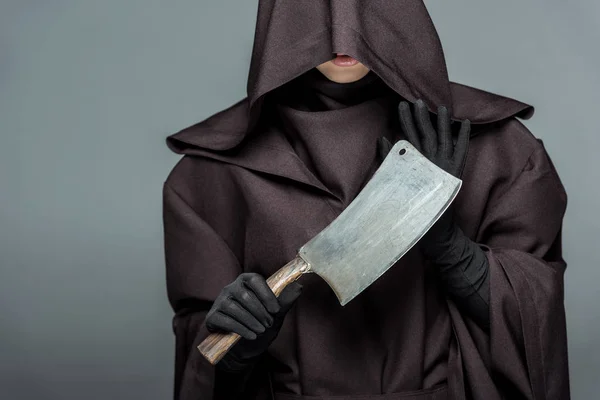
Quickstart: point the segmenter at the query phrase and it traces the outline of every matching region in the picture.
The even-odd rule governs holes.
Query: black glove
[[[453,297],[457,304],[485,329],[489,329],[489,264],[483,249],[467,237],[455,222],[453,209],[451,206],[424,236],[420,242],[424,255],[438,266],[439,274],[446,287],[447,292]],[[433,127],[427,107],[423,101],[419,100],[415,103],[415,117],[414,119],[408,102],[402,101],[398,106],[401,127],[409,142],[426,157],[439,167],[456,177],[460,178],[465,164],[470,135],[470,120],[462,121],[455,144],[453,139],[450,118],[447,108],[439,106],[437,117],[437,131]],[[385,157],[393,145],[382,136],[378,146],[380,157]]]
[[[282,325],[285,316],[301,293],[302,285],[296,282],[290,284],[276,297],[262,276],[256,273],[243,273],[233,282],[224,288],[214,302],[205,319],[206,328],[211,332],[235,332],[242,337],[217,364],[218,369],[229,372],[241,372],[255,365],[276,337]]]

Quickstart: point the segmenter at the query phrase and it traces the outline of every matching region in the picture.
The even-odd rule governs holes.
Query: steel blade
[[[448,207],[460,190],[462,181],[442,170],[422,155],[406,140],[397,141],[380,166],[362,190],[334,221],[299,249],[298,253],[310,266],[310,271],[318,274],[331,286],[342,305],[346,304],[370,285],[416,244]]]

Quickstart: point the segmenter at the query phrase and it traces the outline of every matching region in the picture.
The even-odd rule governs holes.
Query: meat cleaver
[[[426,158],[405,139],[396,142],[375,173],[356,197],[331,223],[298,250],[296,257],[267,279],[268,285],[277,297],[288,284],[307,273],[316,273],[332,288],[343,307],[381,276],[418,242],[449,206],[459,192],[462,181],[441,169]],[[211,364],[216,364],[241,337],[235,333],[211,333],[197,348]]]

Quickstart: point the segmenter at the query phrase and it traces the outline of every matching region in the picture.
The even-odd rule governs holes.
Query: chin
[[[349,83],[357,81],[365,76],[369,71],[369,69],[361,63],[348,67],[342,67],[335,65],[332,61],[328,61],[316,67],[318,70],[330,80],[339,83]]]

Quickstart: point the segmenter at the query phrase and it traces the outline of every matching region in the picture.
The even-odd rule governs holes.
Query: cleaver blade
[[[310,265],[310,272],[316,273],[328,283],[335,293],[342,306],[346,304],[369,286],[415,245],[444,212],[458,194],[462,181],[441,169],[427,159],[407,141],[401,140],[394,145],[389,154],[362,190],[334,221],[299,249],[298,255]]]
[[[405,139],[396,142],[379,167],[361,191],[336,219],[299,249],[296,257],[266,280],[277,297],[285,287],[306,273],[317,273],[332,289],[343,307],[382,275],[416,244],[451,204],[460,190],[462,181],[438,167],[424,156]],[[212,333],[197,347],[209,362],[216,364],[241,337],[235,333]]]

